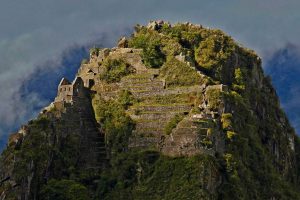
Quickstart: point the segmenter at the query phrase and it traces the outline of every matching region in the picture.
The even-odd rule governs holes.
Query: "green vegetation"
[[[203,33],[206,30],[199,27],[191,26],[183,24],[177,24],[171,27],[166,25],[165,25],[158,31],[166,35],[170,38],[174,39],[178,42],[179,42],[182,47],[193,50],[199,43],[202,39]]]
[[[170,59],[163,65],[161,69],[160,76],[166,80],[166,84],[168,87],[177,86],[185,86],[196,85],[201,84],[203,80],[201,78],[199,74],[193,69],[186,64],[177,60],[178,59],[173,58],[171,59]]]
[[[143,50],[142,57],[143,61],[146,66],[156,68],[161,66],[165,61],[165,56],[162,52],[161,47],[161,39],[157,34],[145,31],[140,31],[137,35],[129,40],[129,47],[138,48],[144,49]]]
[[[244,72],[243,74],[241,68],[237,68],[236,70],[235,68],[235,81],[236,83],[241,85],[244,84]]]
[[[230,140],[234,139],[233,138],[236,134],[233,130],[233,117],[231,113],[223,113],[221,117],[222,128],[223,130],[226,134],[226,138]]]
[[[202,155],[189,157],[172,158],[160,155],[156,152],[142,151],[138,152],[124,153],[118,156],[112,163],[111,169],[108,171],[103,173],[98,188],[99,197],[105,197],[102,199],[142,199],[146,200],[173,199],[179,199],[177,200],[193,198],[198,199],[215,198],[218,196],[210,190],[213,188],[209,186],[209,180],[218,180],[219,176],[218,171],[218,164],[215,162],[213,157]]]
[[[100,48],[95,47],[90,49],[90,54],[93,55],[98,56],[99,54]]]
[[[118,82],[122,79],[121,78],[132,73],[134,73],[134,69],[127,63],[124,60],[120,59],[106,59],[102,64],[103,69],[104,67],[104,72],[100,74],[100,79],[101,79],[107,82],[107,83]]]
[[[5,174],[13,170],[11,178],[17,183],[16,188],[21,188],[31,180],[29,199],[152,199],[234,199],[300,199],[299,189],[300,181],[300,140],[295,134],[280,106],[278,98],[269,78],[264,76],[260,60],[253,51],[238,46],[230,37],[219,31],[186,24],[178,24],[172,27],[166,24],[154,31],[141,26],[129,41],[129,47],[142,48],[143,62],[150,68],[159,68],[159,73],[157,78],[166,79],[166,87],[178,87],[202,84],[226,84],[229,91],[222,91],[216,86],[208,86],[204,96],[201,90],[193,93],[151,96],[135,99],[129,91],[125,90],[117,94],[115,99],[101,98],[102,93],[94,94],[92,100],[95,116],[100,128],[105,134],[106,149],[109,153],[109,161],[101,157],[107,166],[100,169],[86,169],[83,162],[84,150],[83,141],[85,135],[69,130],[76,126],[85,126],[86,124],[79,125],[77,119],[70,119],[67,125],[64,117],[70,107],[66,109],[66,113],[61,113],[56,108],[29,123],[29,133],[25,136],[20,136],[19,140],[6,148],[0,158],[0,173]],[[196,145],[201,146],[203,151],[215,152],[211,156],[206,154],[190,156],[169,157],[148,149],[128,148],[129,140],[135,127],[134,121],[128,116],[129,112],[139,114],[157,114],[148,119],[135,119],[146,122],[160,121],[160,115],[168,119],[170,113],[165,113],[158,109],[143,109],[143,105],[154,106],[184,105],[195,105],[190,115],[203,113],[204,118],[193,121],[198,135]],[[113,90],[112,83],[120,81],[122,77],[129,78],[136,78],[136,82],[141,83],[149,78],[149,74],[136,74],[131,66],[121,59],[105,59],[102,64],[105,72],[100,77],[103,81],[102,86],[109,91]],[[160,135],[157,149],[169,144],[164,142],[179,122],[185,123],[184,115],[180,114],[174,116],[165,127],[164,134]],[[203,80],[196,70],[174,58],[181,53],[188,56],[191,61],[196,63],[196,69],[202,71],[210,82]],[[11,189],[7,199],[17,199],[13,186],[5,183],[0,185],[0,192]],[[99,49],[91,49],[91,55],[98,55]],[[198,106],[207,101],[208,108]],[[148,139],[146,133],[142,139]],[[185,149],[184,144],[180,148]],[[291,142],[294,137],[295,143]]]
[[[233,117],[231,113],[223,113],[221,117],[222,128],[225,130],[232,130],[232,119]]]
[[[194,71],[187,70],[188,66],[174,59],[174,55],[181,52],[190,55],[191,59],[196,61],[196,67],[212,79],[211,83],[227,84],[230,92],[222,92],[218,89],[210,88],[206,93],[209,108],[214,111],[218,111],[225,103],[232,113],[224,113],[220,116],[221,130],[214,129],[218,126],[210,127],[200,142],[204,146],[208,148],[212,147],[213,135],[218,131],[222,131],[224,134],[226,149],[223,155],[215,158],[220,166],[219,170],[223,173],[222,178],[223,182],[218,189],[218,199],[267,199],[273,197],[280,199],[298,199],[294,184],[287,180],[295,180],[293,173],[284,175],[280,174],[287,164],[275,158],[271,145],[276,137],[283,141],[287,141],[280,133],[294,131],[278,126],[278,102],[269,80],[265,79],[261,91],[253,80],[260,77],[252,77],[252,71],[255,66],[260,66],[260,61],[253,51],[240,47],[228,36],[217,30],[211,30],[179,24],[173,27],[165,25],[160,29],[155,31],[143,28],[137,33],[143,35],[148,34],[160,39],[161,51],[165,54],[167,59],[161,68],[160,77],[165,78],[167,86],[192,85],[200,80]],[[280,152],[286,152],[286,158],[291,160],[291,150],[284,145],[279,145]],[[173,122],[167,132],[175,128],[178,122]],[[268,118],[257,111],[264,109],[264,113],[268,113]],[[153,101],[164,102],[164,98],[156,99],[152,96]],[[256,74],[262,74],[261,68],[257,67]],[[165,184],[158,183],[159,187],[165,187]],[[134,193],[136,186],[129,190]],[[172,43],[175,51],[170,51]],[[144,187],[142,191],[147,191],[149,187]],[[157,32],[163,34],[158,36]],[[162,181],[169,179],[165,177]]]
[[[198,70],[200,70],[207,74],[216,81],[221,81],[226,84],[230,85],[234,82],[236,65],[237,63],[249,69],[253,63],[261,64],[256,55],[252,50],[241,47],[229,36],[219,30],[207,29],[201,27],[188,24],[181,24],[179,23],[172,26],[165,24],[162,27],[155,30],[151,30],[141,26],[136,26],[136,32],[129,41],[129,47],[138,48],[142,48],[143,50],[142,58],[147,66],[156,68],[161,66],[168,60],[181,53],[188,56],[191,61],[196,63]],[[243,88],[242,84],[233,83],[237,86]]]
[[[33,177],[35,185],[31,187],[37,187],[43,181],[42,178],[44,167],[47,163],[48,158],[48,152],[52,146],[47,145],[46,142],[41,141],[46,141],[47,137],[47,130],[49,127],[49,122],[46,118],[41,118],[32,122],[30,125],[31,129],[31,133],[27,136],[22,145],[20,149],[15,152],[16,156],[20,158],[15,164],[14,173],[18,182],[24,181],[24,178],[30,174],[32,169],[28,165],[28,163],[33,163],[35,166],[35,172],[36,176]]]
[[[172,131],[175,127],[176,129],[177,124],[184,118],[184,115],[182,114],[176,114],[167,124],[165,128],[165,134],[167,135],[171,134]]]
[[[126,109],[130,106],[134,104],[132,103],[135,103],[136,100],[135,100],[130,91],[126,90],[121,90],[119,93],[118,98],[117,100],[120,105],[122,105],[124,109]]]
[[[229,113],[224,113],[221,117],[222,127],[226,135],[226,141],[227,151],[224,157],[225,161],[224,166],[227,170],[226,179],[226,183],[221,187],[220,191],[225,190],[221,193],[222,199],[266,199],[273,196],[279,199],[299,199],[299,194],[295,193],[294,184],[284,181],[293,177],[292,173],[283,177],[280,173],[280,166],[285,165],[275,160],[274,153],[268,143],[275,139],[271,137],[282,138],[279,140],[284,140],[279,132],[274,131],[281,129],[276,124],[276,114],[272,114],[275,110],[279,111],[279,107],[271,104],[276,104],[277,97],[270,93],[269,87],[272,86],[265,84],[261,92],[255,91],[257,86],[249,85],[253,83],[246,80],[244,69],[235,69],[235,84],[244,85],[249,91],[242,92],[244,90],[232,91],[224,94],[225,100],[230,108],[233,115]],[[266,109],[270,115],[266,118],[261,118],[261,114],[254,114],[257,107]],[[280,151],[284,151],[287,159],[290,155],[291,149],[282,146]],[[269,135],[264,135],[265,131],[269,131]],[[244,194],[244,190],[253,192]],[[227,195],[232,191],[234,196]],[[265,123],[270,125],[264,127]],[[275,166],[271,163],[276,162]]]
[[[210,109],[214,110],[218,110],[219,107],[222,102],[221,99],[222,101],[222,91],[221,93],[220,89],[216,88],[211,88],[206,91],[206,95],[208,99],[208,105]]]
[[[26,183],[28,177],[32,177],[31,188],[32,191],[29,195],[29,199],[43,195],[48,198],[41,198],[44,199],[88,199],[86,195],[86,188],[78,182],[80,178],[75,176],[86,172],[78,166],[81,148],[80,143],[81,138],[80,135],[74,133],[68,134],[62,131],[64,125],[64,121],[58,120],[55,124],[55,129],[53,129],[53,122],[43,115],[37,119],[32,121],[28,124],[28,128],[30,131],[22,141],[22,144],[17,148],[12,149],[12,148],[5,152],[6,155],[13,154],[17,158],[14,164],[13,172],[16,183]],[[45,172],[47,174],[50,170],[53,181],[46,182]],[[63,180],[59,181],[54,179],[72,179],[73,176],[77,180]],[[39,192],[43,189],[43,194]]]
[[[90,199],[89,197],[87,188],[83,185],[72,180],[59,180],[51,179],[43,189],[42,188],[41,195],[41,199],[56,200],[86,200]]]
[[[222,68],[231,58],[235,50],[235,45],[233,41],[230,37],[226,36],[220,31],[215,31],[214,34],[211,34],[206,38],[202,41],[201,41],[199,46],[195,51],[195,58],[198,64],[202,67],[208,70],[212,70],[217,71],[217,68],[221,66]]]
[[[118,99],[109,101],[106,101],[102,99],[99,100],[97,105],[95,105],[95,114],[97,117],[99,123],[101,124],[106,136],[106,141],[107,145],[113,153],[118,152],[122,152],[127,148],[128,144],[128,140],[131,133],[134,128],[134,123],[129,116],[126,115],[125,111],[127,107],[133,103],[133,99],[131,95],[128,91],[122,91],[120,94]]]
[[[209,149],[213,148],[213,143],[210,137],[208,136],[206,137],[204,137],[200,142],[201,146],[207,149]]]
[[[245,69],[243,72],[241,68],[236,68],[238,69],[235,69],[234,75],[234,79],[233,88],[235,91],[242,92],[244,91],[246,86],[245,83],[245,73],[246,75]]]
[[[226,131],[227,140],[228,138],[229,140],[233,139],[233,137],[237,134],[235,132],[231,131]]]

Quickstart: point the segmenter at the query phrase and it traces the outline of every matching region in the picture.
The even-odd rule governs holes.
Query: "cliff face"
[[[38,118],[30,122],[10,137],[9,143],[1,158],[0,174],[2,179],[0,187],[1,199],[90,199],[94,198],[107,199],[299,199],[299,140],[280,106],[276,93],[271,84],[269,78],[264,76],[260,58],[252,51],[238,45],[228,36],[218,30],[212,30],[188,23],[171,25],[162,21],[148,23],[147,27],[137,25],[131,38],[121,38],[117,47],[110,49],[91,49],[89,61],[83,62],[77,73],[77,78],[71,83],[63,78],[58,87],[58,94],[53,103],[42,111]]]

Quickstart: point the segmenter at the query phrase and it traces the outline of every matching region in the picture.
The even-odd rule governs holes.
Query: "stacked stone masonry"
[[[127,113],[136,123],[136,127],[129,140],[129,148],[146,148],[158,150],[168,155],[191,155],[199,153],[205,153],[213,155],[217,151],[222,151],[223,137],[221,131],[215,131],[212,137],[209,131],[210,127],[205,126],[205,122],[215,120],[215,124],[218,124],[218,118],[212,119],[215,117],[205,104],[196,105],[192,102],[183,101],[178,103],[160,103],[150,100],[153,98],[168,98],[174,95],[194,95],[199,93],[205,96],[206,89],[211,87],[218,89],[223,93],[227,87],[223,85],[207,86],[205,84],[180,87],[166,87],[165,80],[159,76],[159,69],[151,69],[146,67],[142,62],[140,49],[120,48],[114,48],[112,49],[103,49],[90,55],[90,61],[86,64],[82,64],[78,71],[76,79],[71,83],[65,79],[62,80],[58,88],[58,95],[55,100],[54,104],[58,107],[64,107],[61,102],[73,104],[77,101],[78,97],[84,97],[84,90],[97,95],[106,100],[115,99],[121,90],[128,90],[139,103],[137,103],[128,108]],[[121,82],[107,83],[100,79],[100,74],[103,72],[102,63],[106,58],[113,59],[122,59],[131,65],[135,69],[135,73],[121,78]],[[100,134],[97,125],[93,125],[94,121],[90,118],[86,118],[85,114],[79,108],[80,121],[84,123],[88,130],[85,130],[87,139],[90,143],[90,155],[96,158],[101,157],[106,157],[104,136]],[[169,135],[165,131],[167,125],[177,115],[184,116],[183,120],[175,127]],[[211,140],[213,144],[208,147],[203,145],[202,142],[205,138]],[[176,58],[187,63],[187,59],[181,55]],[[203,110],[199,113],[193,113],[198,106]],[[190,67],[196,70],[194,66],[190,63]],[[79,81],[81,84],[74,84]]]
[[[97,123],[94,116],[94,112],[92,107],[88,88],[84,87],[84,82],[80,77],[76,77],[72,84],[67,79],[63,78],[58,88],[58,94],[53,104],[56,109],[60,111],[60,118],[65,121],[66,132],[70,131],[74,134],[80,135],[82,144],[81,147],[82,155],[86,156],[81,159],[85,164],[85,168],[99,168],[105,165],[107,161],[107,154],[105,144],[105,139],[104,134],[100,131]],[[64,88],[71,89],[65,91]]]

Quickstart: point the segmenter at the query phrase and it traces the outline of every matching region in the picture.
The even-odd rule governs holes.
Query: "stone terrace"
[[[126,48],[114,48],[109,50],[105,48],[105,58],[116,59],[122,59],[136,69],[135,73],[123,77],[120,82],[110,83],[106,83],[100,80],[97,74],[94,80],[96,84],[90,89],[97,93],[102,98],[107,100],[116,98],[121,90],[129,90],[137,102],[129,108],[126,112],[136,122],[136,127],[130,139],[129,144],[129,148],[147,148],[159,150],[169,155],[180,155],[180,152],[184,154],[193,154],[204,150],[206,153],[213,154],[215,148],[207,147],[203,147],[202,143],[207,139],[214,141],[215,139],[210,135],[208,123],[212,118],[203,115],[199,118],[200,114],[195,118],[192,113],[193,109],[201,103],[195,104],[195,100],[198,94],[205,95],[206,85],[179,86],[167,87],[164,79],[159,76],[160,72],[159,69],[148,69],[143,63],[141,57],[141,50]],[[183,120],[173,130],[170,135],[166,135],[166,128],[176,115],[185,116]],[[95,66],[95,63],[103,61],[103,57],[104,53],[99,52],[99,57],[94,57],[90,60],[91,66]],[[85,69],[81,69],[80,72],[86,71]],[[191,68],[195,69],[191,64]],[[101,73],[101,69],[97,70]],[[100,69],[102,64],[99,64]]]

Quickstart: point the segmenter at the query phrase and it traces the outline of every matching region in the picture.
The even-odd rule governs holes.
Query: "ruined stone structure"
[[[128,115],[135,121],[136,127],[130,139],[129,144],[129,148],[149,148],[158,150],[168,155],[193,155],[199,153],[205,153],[213,155],[217,151],[222,153],[224,146],[224,139],[222,133],[217,131],[211,133],[212,128],[217,127],[210,127],[213,121],[218,124],[220,119],[218,118],[224,110],[221,109],[218,115],[210,111],[204,100],[199,106],[208,113],[206,114],[191,114],[194,105],[190,102],[184,101],[172,104],[163,104],[150,101],[153,97],[160,98],[171,98],[175,95],[188,96],[194,96],[198,93],[203,93],[204,97],[206,90],[212,88],[220,90],[222,92],[226,90],[226,85],[220,85],[211,86],[201,85],[194,85],[186,87],[174,87],[170,88],[166,87],[165,80],[159,76],[159,69],[152,69],[148,68],[143,64],[141,56],[141,50],[128,48],[115,48],[111,49],[102,49],[90,55],[90,61],[86,64],[82,64],[78,71],[77,76],[81,77],[84,83],[84,86],[96,94],[94,98],[102,98],[106,100],[115,99],[121,90],[127,90],[131,92],[134,97],[140,101],[145,102],[141,105],[133,105],[127,111]],[[108,58],[111,59],[122,59],[131,65],[135,69],[135,73],[131,75],[123,77],[120,82],[107,84],[98,77],[103,71],[101,64],[103,60]],[[186,116],[177,126],[170,135],[165,135],[165,128],[170,121],[178,114]],[[194,65],[187,56],[180,54],[176,58],[180,61],[185,63],[196,71]],[[209,138],[213,144],[208,147],[202,145],[202,140]],[[199,76],[203,76],[199,71]]]
[[[150,22],[147,26],[148,29],[156,30],[160,29],[163,25],[165,25],[169,27],[172,25],[168,22],[166,22],[162,20],[153,20],[155,21],[150,21]]]
[[[97,168],[105,165],[107,159],[106,152],[104,137],[104,133],[101,133],[100,128],[95,120],[94,113],[91,103],[89,90],[84,85],[82,78],[77,76],[72,83],[63,77],[58,87],[58,91],[57,96],[52,104],[50,108],[58,110],[58,114],[61,119],[65,121],[66,126],[65,127],[65,132],[72,132],[72,134],[76,134],[81,135],[82,139],[82,153],[84,156],[83,161],[87,168]]]
[[[62,79],[59,84],[58,89],[57,97],[55,98],[54,102],[62,102],[71,103],[77,98],[83,98],[87,95],[86,93],[87,91],[85,90],[83,82],[81,78],[80,77],[76,77],[74,81],[71,84],[66,78],[62,78]]]
[[[116,48],[107,49],[92,48],[89,60],[82,63],[73,82],[63,78],[57,87],[57,96],[51,104],[43,109],[39,116],[10,136],[7,148],[0,157],[0,199],[50,199],[54,196],[44,196],[44,191],[58,187],[58,195],[63,190],[75,196],[86,189],[86,199],[162,199],[300,199],[299,188],[299,141],[280,106],[279,100],[269,80],[264,76],[260,60],[255,53],[236,44],[227,36],[218,30],[208,30],[199,25],[186,23],[173,26],[165,21],[151,21],[147,26],[137,26],[136,31],[131,38],[121,38]],[[201,55],[205,50],[208,55]],[[144,47],[138,49],[128,47]]]

